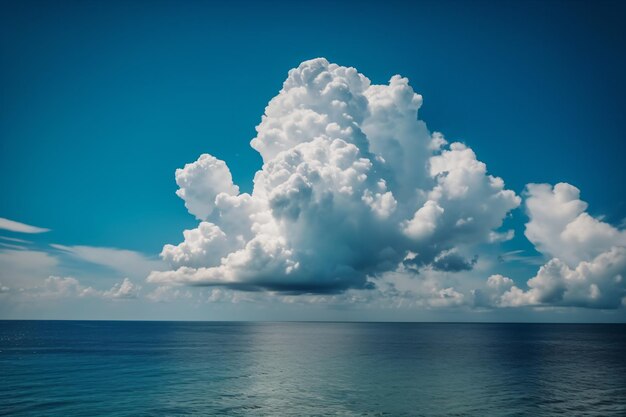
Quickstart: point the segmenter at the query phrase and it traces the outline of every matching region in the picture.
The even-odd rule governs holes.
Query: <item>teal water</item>
[[[124,322],[53,321],[0,321],[0,415],[23,416],[170,416],[186,415],[255,416],[534,416],[573,415],[626,416],[626,325],[317,323]]]

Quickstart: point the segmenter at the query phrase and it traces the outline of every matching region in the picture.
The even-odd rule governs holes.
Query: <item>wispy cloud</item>
[[[23,286],[36,285],[50,275],[58,273],[59,262],[58,258],[46,252],[37,250],[11,249],[0,249],[0,281],[9,286],[18,288]]]
[[[25,247],[20,245],[2,242],[0,242],[0,246],[4,247],[5,248],[17,250],[24,250],[25,248]]]
[[[0,218],[0,229],[8,230],[14,232],[32,234],[42,233],[50,231],[50,229],[38,227],[15,221],[4,218]]]
[[[104,266],[121,274],[142,280],[150,271],[162,269],[165,264],[157,259],[152,259],[141,253],[129,250],[113,248],[88,246],[68,246],[57,244],[50,244],[51,247],[78,259],[94,264]]]
[[[543,265],[545,258],[540,255],[530,255],[524,250],[512,250],[514,251],[505,252],[498,256],[498,260],[503,263],[515,262],[519,262],[531,265]]]
[[[17,238],[4,236],[0,236],[0,239],[5,240],[11,242],[26,244],[31,243],[33,242],[23,239]]]

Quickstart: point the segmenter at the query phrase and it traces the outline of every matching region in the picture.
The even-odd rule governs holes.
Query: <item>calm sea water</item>
[[[410,416],[463,416],[626,415],[626,325],[327,323],[108,322],[0,321],[0,414],[19,416],[144,416],[209,415],[240,416]]]

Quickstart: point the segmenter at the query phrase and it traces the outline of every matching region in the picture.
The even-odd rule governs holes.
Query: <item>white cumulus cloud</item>
[[[538,251],[551,258],[545,265],[541,266],[537,274],[527,282],[528,290],[519,289],[509,278],[491,276],[488,282],[489,290],[478,290],[477,304],[489,304],[503,306],[525,306],[530,305],[571,306],[597,308],[618,308],[626,303],[626,232],[589,215],[586,211],[588,204],[580,199],[580,191],[570,184],[560,183],[553,187],[547,184],[528,184],[527,189],[526,207],[529,221],[526,225],[525,235],[535,246]],[[494,287],[493,282],[504,283]]]
[[[468,248],[500,240],[493,236],[512,236],[509,231],[498,231],[506,215],[520,204],[520,198],[505,188],[502,179],[488,175],[486,165],[478,160],[472,149],[461,143],[448,144],[441,134],[430,132],[417,115],[423,99],[414,92],[406,78],[395,76],[385,85],[374,85],[354,68],[339,66],[321,58],[304,62],[290,71],[279,93],[268,104],[251,145],[262,157],[263,165],[254,178],[252,193],[240,193],[225,162],[207,154],[176,172],[178,192],[189,212],[201,220],[197,228],[185,231],[182,243],[165,245],[160,256],[170,265],[169,271],[152,271],[147,281],[165,286],[175,284],[214,285],[246,290],[266,290],[293,293],[337,293],[348,289],[370,288],[380,275],[394,271],[409,254],[412,267],[455,271],[471,269],[475,261],[460,254],[471,252]],[[435,291],[436,304],[449,305],[461,303],[463,296],[452,288],[440,288]]]
[[[129,278],[124,278],[122,282],[116,284],[110,289],[101,293],[103,298],[118,299],[132,299],[137,298],[139,290],[142,288],[134,284]]]
[[[233,184],[232,177],[230,171],[224,162],[208,154],[203,154],[194,162],[186,165],[181,169],[177,169],[175,174],[176,182],[179,187],[176,194],[185,201],[185,205],[190,213],[195,215],[199,219],[205,219],[212,212],[215,207],[215,197],[222,192],[231,195],[237,195],[239,191],[238,187]]]
[[[132,299],[136,298],[141,287],[133,283],[128,278],[124,278],[122,282],[114,284],[114,286],[108,290],[97,290],[92,287],[82,285],[78,279],[71,277],[50,276],[44,280],[43,284],[33,287],[21,289],[21,294],[27,296],[31,296],[43,298],[52,298],[93,297],[112,300],[121,299]]]

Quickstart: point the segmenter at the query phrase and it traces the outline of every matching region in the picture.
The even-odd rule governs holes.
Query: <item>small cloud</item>
[[[0,218],[0,229],[8,230],[13,232],[22,233],[33,234],[42,233],[50,231],[50,229],[38,227],[22,223],[4,218]]]
[[[502,263],[519,262],[531,265],[542,265],[545,259],[541,256],[533,255],[527,255],[525,250],[515,250],[513,251],[505,252],[498,256],[498,261]]]
[[[4,236],[0,236],[0,246],[10,249],[19,250],[23,250],[27,248],[32,242],[32,241],[16,238]]]
[[[432,264],[434,269],[442,271],[454,272],[467,271],[471,270],[479,258],[475,255],[470,261],[464,257],[455,250],[450,250],[443,252],[435,258]]]
[[[5,240],[11,242],[26,244],[32,243],[32,242],[27,240],[11,237],[4,236],[0,236],[0,239]]]
[[[134,299],[138,297],[138,293],[141,287],[134,284],[128,278],[124,278],[122,282],[114,285],[110,290],[105,291],[101,293],[103,298],[114,299]]]
[[[436,292],[435,296],[430,298],[428,301],[430,306],[437,307],[448,307],[459,306],[464,303],[464,295],[453,288],[449,287],[440,290]]]
[[[36,296],[52,298],[83,296],[92,294],[93,289],[89,287],[83,287],[78,280],[72,277],[49,276],[44,282],[43,286],[25,289],[25,292]]]
[[[25,248],[25,247],[18,245],[9,243],[1,242],[0,241],[0,246],[1,246],[8,249],[17,250],[24,250]]]
[[[515,236],[515,233],[513,229],[511,229],[504,232],[499,232],[491,231],[489,234],[489,242],[492,243],[500,242],[504,242],[512,240]]]
[[[192,298],[192,294],[190,290],[184,290],[179,287],[171,286],[159,286],[151,292],[146,295],[146,298],[154,302],[168,302],[173,301],[179,299],[188,299]]]

